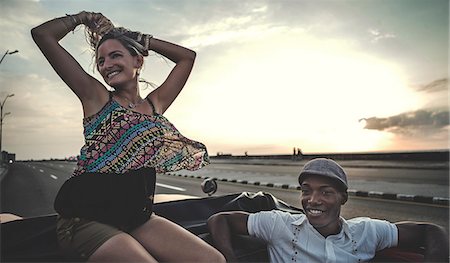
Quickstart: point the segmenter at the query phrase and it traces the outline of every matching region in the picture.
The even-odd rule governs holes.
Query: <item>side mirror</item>
[[[217,185],[216,178],[206,178],[201,184],[202,191],[210,196],[214,194],[217,190],[218,186]]]

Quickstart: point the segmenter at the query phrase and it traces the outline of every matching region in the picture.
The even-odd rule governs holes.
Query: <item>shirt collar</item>
[[[352,237],[351,233],[350,228],[346,220],[342,217],[340,217],[342,224],[343,233],[346,235],[351,239]]]
[[[300,217],[296,220],[291,223],[293,225],[299,226],[305,223],[306,221],[307,223],[307,219],[306,215],[302,214],[300,214]]]
[[[340,217],[340,219],[342,223],[342,229],[340,233],[337,235],[339,235],[342,233],[350,238],[352,237],[351,235],[350,228],[346,220],[342,217]],[[308,222],[306,215],[302,214],[301,215],[297,220],[296,220],[291,223],[293,225],[299,226]]]

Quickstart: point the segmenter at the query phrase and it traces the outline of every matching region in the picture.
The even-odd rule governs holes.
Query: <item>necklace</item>
[[[140,100],[136,103],[134,103],[131,101],[126,97],[118,96],[120,98],[125,99],[128,103],[128,108],[133,109],[135,108],[144,102],[145,100],[139,97]]]

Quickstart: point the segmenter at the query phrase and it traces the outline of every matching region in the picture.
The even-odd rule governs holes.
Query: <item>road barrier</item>
[[[392,193],[388,193],[376,191],[362,191],[354,189],[348,189],[349,196],[354,196],[366,198],[371,198],[391,200],[395,200],[413,202],[420,203],[435,204],[440,205],[449,206],[449,198],[439,197],[434,197],[418,195],[398,194]],[[272,188],[277,188],[291,190],[299,190],[301,189],[299,185],[285,184],[264,182],[252,181],[241,180],[222,178],[213,178],[223,182],[227,182],[248,185],[262,186]],[[174,173],[167,173],[163,175],[176,176],[181,176],[188,177],[187,175],[183,175]],[[190,176],[191,178],[204,179],[211,178],[206,176]]]

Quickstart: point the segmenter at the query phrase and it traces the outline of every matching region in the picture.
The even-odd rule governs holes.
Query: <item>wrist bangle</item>
[[[70,16],[74,19],[74,20],[76,24],[77,25],[83,24],[82,23],[81,17],[80,19],[78,14],[75,15]]]
[[[75,16],[73,15],[66,14],[66,16],[70,18],[71,22],[73,27],[75,27],[80,24],[77,20]]]
[[[80,23],[74,15],[72,15],[66,14],[66,17],[62,20],[68,30],[73,32],[74,30]],[[68,18],[70,22],[70,27],[65,19],[66,18]]]
[[[150,50],[150,41],[153,37],[153,35],[145,34],[145,38],[144,45],[145,50]]]
[[[67,24],[64,18],[60,20],[62,21],[64,25],[67,30],[67,31],[71,31],[73,29],[70,29],[70,28]]]
[[[137,42],[141,42],[143,35],[143,34],[139,32],[137,38]]]

